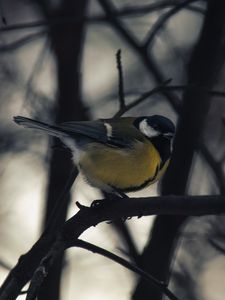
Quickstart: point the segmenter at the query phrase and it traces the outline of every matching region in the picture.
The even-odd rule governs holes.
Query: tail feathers
[[[14,122],[18,124],[18,125],[22,125],[24,127],[45,131],[49,134],[53,136],[59,137],[60,138],[69,136],[62,130],[62,129],[56,126],[51,125],[38,121],[28,118],[20,116],[16,116],[15,118],[14,116]]]

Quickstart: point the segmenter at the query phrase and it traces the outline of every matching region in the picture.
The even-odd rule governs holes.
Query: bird
[[[126,198],[126,193],[138,191],[158,181],[163,175],[168,167],[172,152],[172,146],[175,133],[175,124],[169,119],[161,115],[150,115],[152,116],[130,117],[125,117],[106,119],[101,119],[90,121],[75,121],[65,122],[55,125],[48,124],[40,121],[21,116],[14,117],[14,121],[18,124],[24,127],[40,130],[52,136],[59,138],[71,152],[73,161],[88,184],[101,190],[108,193],[113,193]]]

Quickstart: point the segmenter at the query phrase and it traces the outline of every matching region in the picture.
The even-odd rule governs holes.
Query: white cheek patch
[[[107,137],[110,138],[112,137],[112,126],[108,123],[104,122],[104,125],[106,128]]]
[[[140,122],[139,126],[139,130],[146,136],[150,138],[154,137],[159,135],[160,133],[148,124],[146,119],[144,119],[144,120]]]

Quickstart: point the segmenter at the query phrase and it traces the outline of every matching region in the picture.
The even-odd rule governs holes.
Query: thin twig
[[[7,25],[7,21],[5,15],[5,13],[3,5],[2,0],[0,0],[0,17],[3,25],[6,26]]]
[[[164,294],[170,299],[173,300],[179,300],[168,288],[165,283],[162,282],[150,274],[146,272],[142,269],[138,267],[126,260],[117,255],[113,254],[113,253],[95,245],[85,241],[78,239],[68,243],[68,247],[79,247],[98,254],[103,256],[117,263],[134,272],[153,284]]]
[[[164,91],[183,91],[189,89],[203,90],[204,91],[210,95],[216,97],[225,97],[225,92],[213,90],[210,90],[205,87],[189,85],[170,85],[172,86],[167,85],[171,82],[171,78],[165,81],[165,82],[149,91],[142,94],[142,95],[132,102],[124,107],[124,108],[119,110],[114,116],[115,117],[119,117],[134,107],[144,102],[146,99],[155,94],[160,93]],[[179,110],[180,106],[179,109],[177,106],[177,110]]]
[[[11,267],[1,259],[0,260],[0,267],[6,269],[7,270],[11,270]]]
[[[68,179],[56,202],[55,206],[49,219],[48,224],[45,229],[43,233],[43,235],[49,234],[50,232],[54,232],[60,229],[59,228],[58,220],[60,216],[62,210],[67,202],[67,197],[69,194],[75,180],[77,176],[78,172],[76,168],[74,167],[73,167],[70,174]]]
[[[103,9],[105,13],[108,18],[108,21],[112,26],[119,34],[133,49],[140,57],[144,66],[146,67],[150,74],[152,74],[154,79],[159,85],[166,81],[161,71],[157,66],[155,58],[152,57],[151,53],[145,48],[137,40],[126,26],[120,20],[116,15],[116,9],[112,1],[106,0],[97,0]],[[180,102],[177,96],[166,91],[161,93],[166,96],[173,106],[178,106]]]
[[[124,88],[123,77],[123,72],[121,58],[121,49],[119,49],[116,54],[117,67],[118,71],[118,93],[120,106],[120,110],[122,110],[125,106]]]
[[[171,6],[175,6],[181,3],[181,1],[179,0],[157,0],[153,3],[140,5],[136,5],[122,8],[118,9],[117,14],[117,16],[123,17],[123,16],[127,17],[131,16],[147,14],[156,12],[156,11],[171,7]],[[187,9],[197,13],[204,14],[205,12],[205,10],[199,7],[195,6],[188,6]],[[205,2],[205,0],[202,1]]]
[[[43,64],[44,59],[46,54],[46,51],[48,48],[49,39],[47,37],[45,42],[44,40],[44,42],[39,54],[38,54],[30,75],[27,81],[24,98],[24,100],[21,106],[21,110],[24,109],[22,108],[33,107],[33,105],[28,105],[28,102],[32,93],[32,88],[33,82],[36,76],[39,72]]]
[[[225,247],[220,245],[218,245],[220,244],[213,239],[211,238],[206,239],[208,240],[209,244],[211,244],[211,246],[219,252],[221,252],[219,253],[225,255]],[[223,237],[224,239],[224,236]]]
[[[0,28],[0,32],[3,32],[17,30],[25,30],[31,28],[35,28],[45,26],[55,26],[70,23],[72,24],[83,21],[90,23],[108,22],[107,17],[100,15],[93,16],[88,16],[81,18],[62,17],[58,18],[53,18],[47,21],[45,20],[41,20],[33,22],[29,22],[9,25]],[[116,11],[115,15],[118,17],[132,17],[137,15],[153,13],[158,10],[159,10],[179,4],[181,0],[163,0],[157,1],[155,3],[140,5],[121,8],[121,9]],[[189,6],[185,8],[197,13],[205,14],[205,10],[199,7],[195,6]],[[207,2],[204,0],[202,0],[202,2]]]
[[[143,45],[143,47],[147,48],[148,47],[151,45],[154,38],[160,29],[161,31],[163,27],[168,20],[177,13],[181,10],[186,6],[194,2],[199,1],[197,0],[187,0],[177,4],[177,5],[170,10],[160,16],[154,24],[151,29],[147,36],[145,41]]]
[[[38,267],[35,271],[32,277],[27,293],[26,300],[35,300],[38,295],[40,288],[43,283],[44,279],[47,277],[49,270],[53,263],[66,248],[66,244],[65,243],[62,239],[57,239],[50,250],[44,257],[41,261]]]
[[[204,159],[206,160],[213,171],[214,175],[216,175],[218,186],[221,193],[221,194],[225,195],[225,187],[224,172],[223,165],[221,161],[217,161],[210,151],[208,149],[204,143],[202,143],[201,148],[201,153]]]
[[[27,43],[35,41],[38,38],[40,38],[48,32],[45,30],[41,31],[36,33],[30,34],[17,40],[12,42],[8,44],[0,44],[0,52],[2,53],[10,51],[16,50],[20,47],[26,45]]]
[[[137,99],[132,102],[133,103],[128,104],[124,107],[119,110],[114,116],[114,118],[120,117],[121,116],[128,111],[139,104],[143,102],[149,97],[156,93],[161,92],[164,86],[165,86],[171,82],[171,79],[169,79],[165,81],[165,82],[158,86],[154,88],[150,91],[144,94]]]

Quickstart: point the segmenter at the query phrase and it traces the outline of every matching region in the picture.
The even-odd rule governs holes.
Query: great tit
[[[152,115],[154,116],[112,118],[113,119],[101,119],[93,121],[66,122],[56,125],[51,125],[35,120],[20,116],[14,117],[14,121],[18,124],[27,127],[42,130],[51,135],[60,138],[65,145],[71,150],[73,161],[81,173],[89,184],[102,190],[111,193],[123,194],[124,193],[139,190],[159,180],[167,168],[171,156],[172,146],[172,142],[175,131],[175,127],[171,120],[160,115]]]

